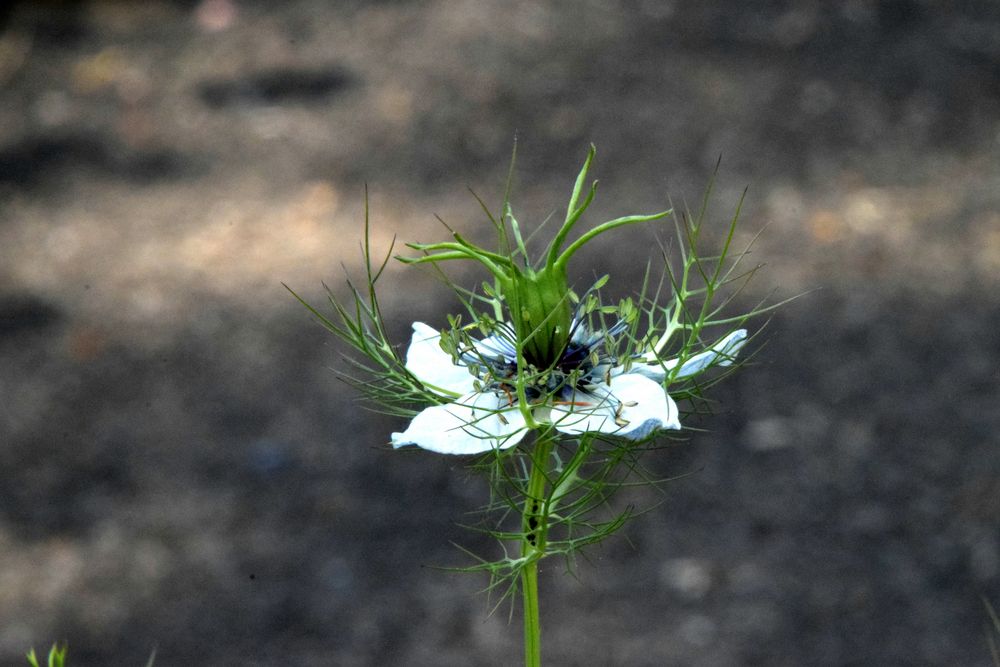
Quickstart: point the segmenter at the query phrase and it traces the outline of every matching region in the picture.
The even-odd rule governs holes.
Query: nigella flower
[[[689,377],[712,365],[729,366],[747,337],[744,329],[734,331],[712,347],[681,362],[677,359],[650,364],[645,357],[636,357],[633,364],[620,364],[608,351],[608,343],[627,328],[621,321],[606,331],[591,331],[581,320],[574,318],[569,341],[551,368],[533,372],[523,388],[534,421],[552,424],[558,431],[572,435],[597,433],[635,440],[643,440],[659,430],[680,430],[677,405],[662,386],[666,379]],[[517,398],[518,368],[514,329],[509,325],[498,325],[496,332],[453,356],[442,349],[440,333],[424,323],[416,322],[406,359],[406,368],[431,390],[443,396],[458,396],[452,402],[427,408],[415,416],[404,432],[391,434],[394,447],[413,445],[444,454],[473,454],[516,446],[530,428]]]
[[[663,360],[664,339],[621,364],[613,355],[615,338],[628,328],[620,322],[603,331],[592,331],[584,317],[587,309],[574,311],[567,271],[568,262],[582,247],[604,233],[624,226],[653,221],[669,216],[672,211],[620,217],[600,224],[572,239],[571,233],[595,195],[596,181],[585,192],[585,182],[594,151],[592,146],[570,197],[565,220],[537,261],[532,262],[518,224],[506,203],[501,220],[492,219],[501,235],[501,253],[476,246],[453,230],[451,242],[407,245],[422,256],[399,259],[410,264],[436,264],[456,260],[472,260],[483,266],[494,279],[485,300],[493,303],[496,314],[505,311],[510,321],[496,326],[489,336],[476,342],[465,337],[460,349],[443,349],[440,333],[422,323],[416,323],[404,366],[419,384],[442,397],[454,398],[450,403],[430,407],[417,414],[404,432],[391,434],[393,446],[414,445],[440,453],[471,454],[514,447],[529,430],[550,426],[570,436],[596,433],[640,441],[658,431],[681,429],[677,406],[664,388],[671,381],[694,374],[711,365],[729,365],[746,338],[746,330],[737,330],[712,347],[687,359]],[[607,275],[590,288],[588,295],[607,282]],[[661,335],[667,339],[675,332],[669,326]],[[684,285],[690,264],[686,259]],[[672,308],[682,308],[680,300]]]

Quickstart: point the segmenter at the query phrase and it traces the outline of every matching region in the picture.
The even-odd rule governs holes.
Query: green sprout
[[[50,649],[47,659],[46,667],[65,667],[67,648],[65,645],[61,646],[54,644]],[[26,655],[29,664],[33,667],[41,667],[34,649],[32,648]]]

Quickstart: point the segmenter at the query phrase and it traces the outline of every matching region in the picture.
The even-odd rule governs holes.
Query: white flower
[[[544,385],[528,393],[534,420],[551,423],[561,432],[574,435],[596,432],[640,441],[659,429],[680,430],[677,406],[661,385],[669,375],[673,379],[694,375],[712,365],[729,365],[746,338],[746,330],[736,330],[713,347],[681,362],[677,359],[655,364],[634,363],[627,369],[602,351],[604,338],[621,332],[625,325],[618,325],[605,332],[590,333],[580,322],[574,322],[574,332],[567,348]],[[514,393],[512,376],[516,371],[516,355],[508,327],[502,326],[500,332],[474,344],[474,349],[462,354],[457,364],[440,346],[440,333],[422,322],[415,322],[405,367],[431,390],[442,396],[458,396],[450,403],[430,407],[417,414],[404,432],[391,434],[393,447],[412,445],[444,454],[473,454],[515,446],[529,430]]]

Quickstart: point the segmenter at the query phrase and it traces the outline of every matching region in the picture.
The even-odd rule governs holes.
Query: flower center
[[[529,401],[544,400],[550,397],[564,399],[572,395],[574,390],[591,392],[599,386],[609,384],[611,371],[618,361],[607,349],[607,343],[627,327],[624,323],[619,322],[606,331],[592,332],[579,320],[575,318],[570,339],[554,364],[546,368],[540,368],[529,361],[522,374],[525,380],[525,395]],[[513,397],[518,379],[518,369],[514,347],[507,341],[492,337],[480,343],[478,353],[470,351],[462,355],[471,372],[484,382],[484,389],[501,392]]]
[[[516,335],[523,345],[522,352],[526,361],[530,364],[542,368],[552,365],[569,341],[572,313],[565,270],[554,267],[546,267],[536,272],[527,268],[510,278],[503,287],[504,296]]]

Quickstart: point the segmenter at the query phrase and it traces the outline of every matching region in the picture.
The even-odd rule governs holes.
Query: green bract
[[[493,252],[472,244],[456,232],[451,232],[455,241],[430,244],[407,244],[410,248],[426,253],[420,258],[398,258],[407,264],[436,263],[448,260],[465,259],[477,261],[495,277],[500,298],[505,304],[526,362],[538,368],[546,368],[556,362],[569,340],[573,311],[572,296],[567,277],[567,263],[578,250],[601,234],[621,226],[660,219],[670,215],[672,210],[646,215],[631,215],[608,221],[589,230],[563,250],[567,238],[594,198],[597,182],[591,184],[582,203],[580,199],[596,149],[592,144],[582,168],[577,177],[564,222],[552,240],[540,261],[531,265],[519,226],[510,209],[509,202],[505,202],[503,217],[507,225],[498,224],[503,254]],[[507,234],[508,225],[514,244]]]

